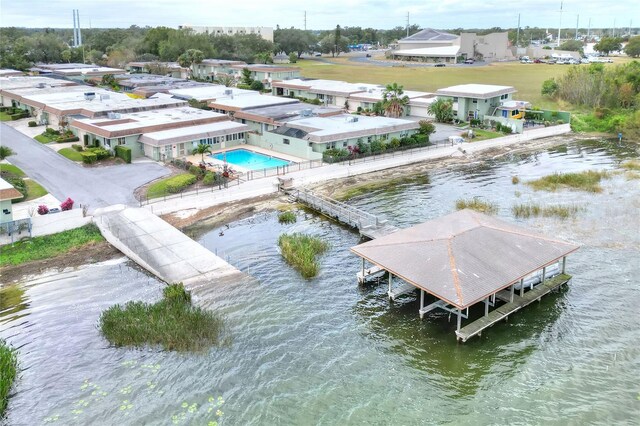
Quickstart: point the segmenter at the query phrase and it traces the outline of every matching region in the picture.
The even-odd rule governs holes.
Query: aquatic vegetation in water
[[[328,243],[316,237],[297,233],[292,234],[282,234],[279,238],[278,243],[285,261],[301,273],[304,278],[309,279],[314,277],[318,274],[319,266],[317,261],[317,257],[327,251],[329,247]]]
[[[601,171],[587,170],[587,171],[572,173],[555,173],[527,183],[529,185],[536,190],[556,191],[561,188],[566,188],[596,193],[603,191],[599,184],[602,179],[610,177],[609,171]]]
[[[456,200],[456,210],[471,209],[482,213],[489,214],[496,214],[499,208],[497,204],[482,200],[477,197],[470,199],[460,199]]]
[[[640,161],[638,160],[630,160],[620,163],[620,167],[626,170],[633,171],[640,171]]]
[[[527,204],[517,204],[512,207],[512,212],[516,218],[525,218],[542,216],[545,217],[556,217],[561,219],[565,219],[575,217],[577,213],[583,209],[582,207],[574,205],[566,206],[560,206],[556,205],[552,206],[543,206],[533,203]]]
[[[15,349],[9,346],[4,340],[0,339],[0,418],[2,418],[8,402],[8,397],[17,373],[17,357]]]
[[[281,212],[278,216],[278,219],[279,223],[284,224],[288,224],[295,223],[297,219],[296,215],[294,212],[290,211],[283,211],[285,212]]]
[[[512,176],[511,180],[514,185],[519,183],[520,181],[519,177],[517,176]]]
[[[202,350],[218,343],[223,326],[222,320],[215,313],[191,305],[191,294],[185,290],[182,284],[173,284],[166,287],[163,292],[163,299],[154,304],[150,304],[142,302],[128,302],[124,306],[116,305],[111,307],[102,313],[99,321],[100,329],[107,340],[116,346],[125,346],[142,347],[148,345],[161,345],[165,350],[186,351],[195,351]]]
[[[425,173],[415,175],[388,179],[379,180],[352,185],[334,195],[334,198],[341,201],[346,201],[355,197],[383,189],[389,191],[405,186],[405,185],[418,184],[426,185],[430,183],[430,179],[429,175]]]

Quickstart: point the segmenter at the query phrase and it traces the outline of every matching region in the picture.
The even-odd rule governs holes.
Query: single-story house
[[[193,77],[203,80],[212,81],[216,80],[218,77],[223,75],[228,76],[233,76],[237,73],[237,69],[232,68],[236,66],[248,66],[245,62],[241,61],[214,59],[205,59],[201,62],[192,64],[191,69]]]
[[[266,89],[271,89],[272,85],[272,82],[297,78],[301,77],[301,72],[300,68],[280,65],[260,64],[231,65],[231,67],[234,71],[237,78],[241,77],[243,69],[248,68],[252,79],[263,83]]]
[[[23,197],[23,195],[9,183],[0,177],[0,223],[13,222],[13,217],[12,200],[19,199]]]

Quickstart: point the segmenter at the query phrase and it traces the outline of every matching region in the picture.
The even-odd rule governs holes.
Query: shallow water
[[[568,271],[575,277],[567,290],[547,297],[465,344],[455,343],[454,324],[444,313],[419,320],[417,299],[410,295],[390,304],[384,285],[359,287],[354,279],[360,261],[347,250],[360,241],[357,233],[300,210],[297,224],[278,225],[276,213],[266,213],[232,223],[221,237],[217,228],[199,237],[201,243],[257,278],[260,283],[223,288],[214,296],[217,308],[225,318],[230,345],[193,355],[110,348],[95,328],[100,312],[111,304],[131,300],[154,300],[160,297],[161,283],[121,261],[31,280],[20,299],[0,313],[0,335],[18,348],[22,371],[8,410],[9,424],[205,424],[212,420],[227,424],[568,424],[634,424],[640,416],[640,389],[637,378],[640,360],[638,317],[640,226],[640,183],[618,175],[604,182],[602,194],[562,191],[556,193],[534,192],[524,184],[512,185],[511,176],[518,175],[522,182],[557,171],[615,168],[622,159],[636,155],[632,148],[610,144],[572,142],[567,146],[429,173],[431,184],[408,184],[389,191],[380,190],[349,201],[402,227],[450,213],[457,198],[478,196],[501,205],[498,216],[583,245],[568,261]],[[275,244],[280,233],[304,231],[326,238],[332,244],[316,280],[304,281],[282,261]],[[514,220],[511,205],[531,200],[542,203],[578,204],[586,209],[568,221],[548,218]]]

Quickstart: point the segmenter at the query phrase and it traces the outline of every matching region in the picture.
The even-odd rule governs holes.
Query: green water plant
[[[213,312],[191,305],[191,295],[181,283],[164,287],[163,298],[158,302],[151,304],[138,301],[131,301],[123,305],[114,305],[102,313],[99,320],[99,327],[106,339],[112,344],[118,347],[126,346],[139,347],[158,345],[165,350],[180,351],[197,351],[205,349],[220,342],[220,337],[223,327],[223,321]]]
[[[460,199],[456,200],[456,210],[471,209],[482,213],[489,214],[497,214],[499,207],[494,203],[482,200],[476,197],[469,199]]]
[[[17,373],[17,358],[15,350],[7,344],[4,340],[0,339],[0,418],[2,418],[8,403],[8,397]]]
[[[281,250],[282,255],[287,263],[300,272],[303,277],[307,279],[313,278],[318,274],[319,268],[317,257],[328,250],[329,244],[319,238],[299,233],[283,234],[279,237],[278,244]]]
[[[596,193],[603,191],[600,185],[601,180],[610,176],[609,172],[605,171],[600,171],[588,170],[583,172],[563,173],[556,173],[548,175],[533,181],[527,182],[531,187],[536,190],[557,191],[559,189],[566,188]]]
[[[279,223],[284,224],[288,224],[295,223],[297,220],[296,214],[292,211],[286,211],[279,213],[278,218]]]
[[[575,205],[565,206],[554,205],[550,206],[544,206],[534,203],[530,203],[526,204],[517,204],[512,207],[512,212],[516,218],[526,218],[542,216],[543,217],[554,217],[562,219],[566,219],[574,217],[583,209],[579,206]]]

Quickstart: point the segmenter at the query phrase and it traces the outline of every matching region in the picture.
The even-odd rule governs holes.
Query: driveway
[[[123,165],[85,168],[71,161],[2,122],[0,126],[0,145],[9,147],[17,154],[8,158],[11,163],[21,168],[27,175],[41,184],[54,196],[60,200],[70,197],[78,204],[88,205],[90,210],[115,204],[138,205],[132,193],[136,188],[150,181],[166,175],[170,173],[168,169],[154,162],[129,164]]]

